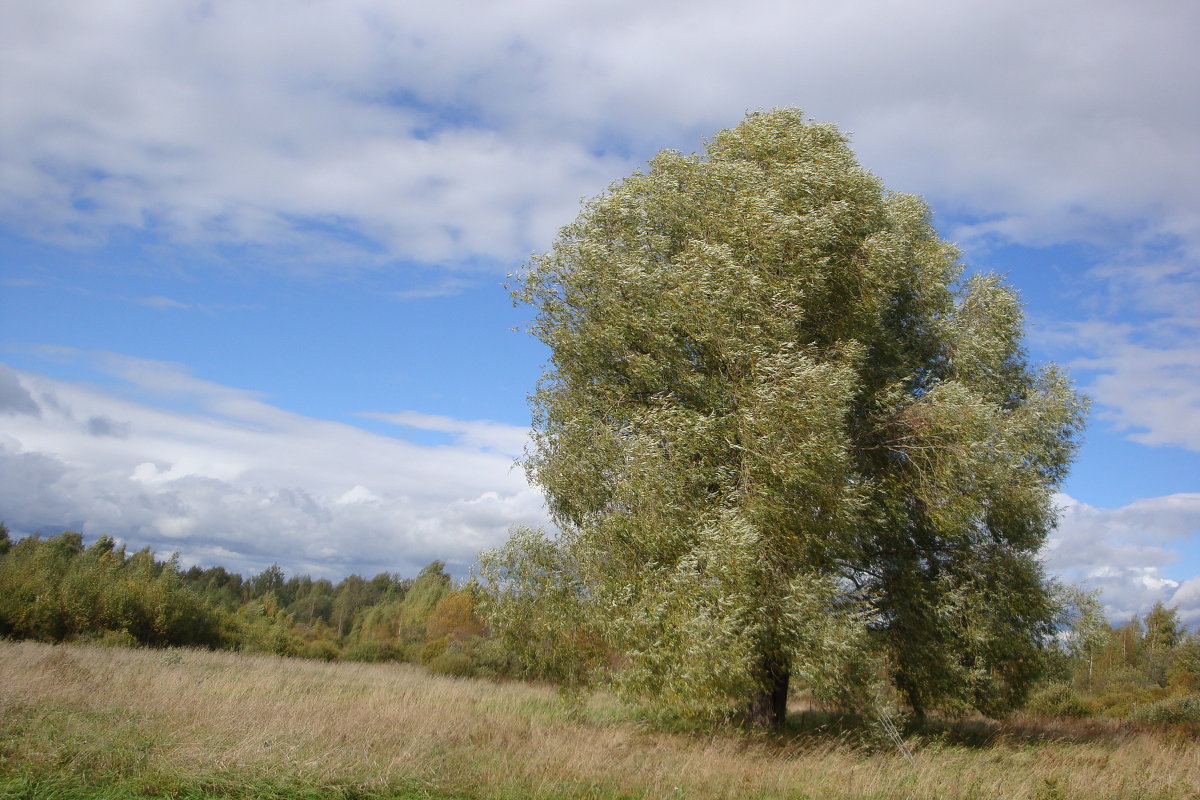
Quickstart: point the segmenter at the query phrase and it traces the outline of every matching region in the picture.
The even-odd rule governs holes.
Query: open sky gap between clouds
[[[509,524],[542,520],[540,500],[511,465],[525,436],[525,421],[490,404],[485,383],[451,412],[431,399],[363,407],[352,395],[310,412],[269,378],[224,372],[199,335],[150,348],[151,332],[120,339],[122,356],[100,353],[108,339],[63,317],[71,292],[115,309],[121,302],[164,314],[209,316],[214,330],[259,301],[233,289],[260,273],[300,296],[335,284],[386,292],[410,314],[472,314],[457,301],[544,249],[579,204],[662,148],[689,150],[751,109],[793,104],[852,133],[856,153],[890,187],[924,194],[972,267],[1005,269],[1029,302],[1032,354],[1066,364],[1097,403],[1079,474],[1112,474],[1080,498],[1063,496],[1063,522],[1046,555],[1053,572],[1102,588],[1111,614],[1128,616],[1156,600],[1181,603],[1190,621],[1200,623],[1200,478],[1200,199],[1200,61],[1193,53],[1200,8],[1191,2],[918,3],[477,3],[115,2],[1,0],[6,21],[0,35],[0,244],[9,255],[0,274],[3,345],[13,368],[0,372],[0,517],[19,530],[77,527],[252,572],[273,561],[318,574],[414,568],[437,556],[464,568],[481,547],[497,544]],[[330,330],[330,352],[276,366],[280,374],[334,373],[348,350],[382,364],[387,354]],[[1163,475],[1160,491],[1127,496],[1118,483],[1137,472]],[[1052,248],[1065,248],[1050,270],[1029,266]],[[90,365],[95,381],[61,367],[64,361]],[[1104,459],[1131,452],[1137,463]]]

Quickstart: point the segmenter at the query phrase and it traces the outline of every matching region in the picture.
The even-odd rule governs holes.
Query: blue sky
[[[439,557],[463,575],[480,549],[500,543],[510,525],[545,521],[540,497],[512,464],[524,445],[529,393],[547,354],[518,328],[531,312],[512,307],[502,283],[591,197],[665,147],[690,152],[749,110],[793,105],[848,132],[861,161],[893,189],[923,194],[970,269],[1002,271],[1026,300],[1032,358],[1064,364],[1095,403],[1085,446],[1060,498],[1064,516],[1044,555],[1051,573],[1101,589],[1110,614],[1121,619],[1163,600],[1200,624],[1200,89],[1200,61],[1193,52],[1200,11],[1190,2],[897,2],[597,3],[197,2],[7,2],[0,40],[0,518],[19,534],[73,529],[252,573],[276,561],[290,571],[329,575],[414,570]]]

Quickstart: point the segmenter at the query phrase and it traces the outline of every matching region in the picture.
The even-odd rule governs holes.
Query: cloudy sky
[[[1045,554],[1051,572],[1102,590],[1110,615],[1122,619],[1161,599],[1200,625],[1200,61],[1195,52],[1200,6],[1189,0],[1016,2],[544,2],[217,0],[0,0],[0,451],[0,518],[17,534],[73,529],[252,573],[276,561],[290,571],[327,575],[414,570],[438,557],[462,575],[481,548],[501,542],[509,525],[542,520],[542,502],[514,466],[529,421],[525,402],[547,354],[517,328],[531,312],[513,308],[501,283],[578,212],[579,204],[665,147],[689,152],[751,110],[791,105],[849,132],[860,159],[892,188],[923,194],[971,269],[1003,271],[1026,299],[1032,357],[1064,363],[1095,402],[1087,443],[1061,497],[1062,521]]]

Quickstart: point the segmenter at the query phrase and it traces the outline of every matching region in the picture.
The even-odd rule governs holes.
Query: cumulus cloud
[[[1200,577],[1195,577],[1187,580],[1180,584],[1172,596],[1169,605],[1177,607],[1182,610],[1180,616],[1183,623],[1193,628],[1200,626]]]
[[[1044,555],[1047,569],[1065,579],[1101,590],[1106,613],[1115,621],[1126,620],[1136,614],[1142,614],[1156,602],[1179,607],[1181,619],[1190,626],[1200,623],[1200,578],[1181,582],[1167,577],[1162,571],[1178,559],[1177,547],[1182,541],[1200,535],[1200,493],[1184,493],[1137,501],[1118,509],[1097,508],[1064,495],[1058,497],[1061,516],[1058,528],[1050,538]]]
[[[257,244],[328,263],[398,257],[434,262],[481,258],[514,259],[543,247],[576,204],[662,147],[695,148],[700,136],[735,122],[746,109],[796,104],[851,131],[864,160],[896,187],[919,192],[980,219],[959,233],[1033,241],[1171,234],[1197,246],[1200,221],[1194,190],[1200,178],[1194,131],[1200,127],[1200,63],[1192,55],[1200,8],[1183,0],[1136,6],[1116,1],[966,5],[945,0],[840,4],[775,2],[551,3],[541,0],[485,5],[461,1],[419,5],[367,0],[330,4],[301,4],[279,0],[252,4],[134,0],[116,7],[77,0],[49,0],[10,8],[2,36],[2,214],[41,236],[87,240],[115,227],[146,229],[173,241]]]
[[[702,138],[756,108],[795,105],[850,132],[861,159],[893,188],[922,193],[957,221],[953,235],[967,242],[1121,242],[1130,257],[1093,273],[1109,294],[1094,318],[1062,327],[1101,414],[1142,443],[1200,448],[1199,308],[1200,186],[1198,3],[1175,0],[1136,5],[1116,0],[971,4],[942,0],[824,3],[769,0],[633,2],[401,3],[353,0],[338,3],[42,0],[9,5],[0,36],[0,220],[27,235],[84,245],[121,231],[205,253],[229,244],[269,256],[253,260],[305,272],[409,260],[434,264],[512,263],[545,246],[579,203],[662,148],[696,149]],[[144,399],[1,367],[0,517],[19,529],[73,527],[182,551],[188,558],[254,569],[276,558],[305,572],[406,568],[437,556],[465,564],[480,543],[497,542],[508,522],[540,520],[540,501],[510,464],[526,434],[508,426],[407,412],[367,415],[397,426],[446,434],[452,443],[435,448],[284,412],[257,394],[204,381],[175,366],[109,355],[94,364]],[[1111,609],[1124,615],[1152,598],[1191,604],[1200,587],[1163,578],[1176,539],[1151,536],[1164,520],[1195,519],[1161,498],[1110,511],[1070,502],[1048,558],[1064,573],[1103,583]],[[448,277],[397,295],[413,301],[464,289],[462,277]],[[206,306],[158,295],[134,300],[165,311]],[[1157,258],[1162,241],[1172,242],[1177,259]]]
[[[500,544],[513,524],[546,524],[542,497],[528,486],[512,460],[525,446],[528,431],[514,426],[411,412],[365,414],[399,427],[447,434],[447,444],[423,445],[281,410],[253,393],[201,380],[175,365],[109,354],[75,354],[122,383],[110,389],[4,368],[39,411],[11,417],[0,440],[0,518],[19,533],[76,529],[90,536],[106,534],[165,553],[179,551],[185,563],[221,564],[249,573],[276,561],[292,571],[332,576],[389,571],[411,573],[438,557],[462,574],[481,549]],[[1200,624],[1200,581],[1169,578],[1181,542],[1200,534],[1200,493],[1144,499],[1118,509],[1101,509],[1060,495],[1061,521],[1044,554],[1050,573],[1102,590],[1106,610],[1115,621],[1143,613],[1156,601],[1178,606],[1187,625]]]
[[[461,574],[482,548],[499,545],[512,524],[540,524],[545,519],[541,498],[513,468],[511,451],[524,439],[525,431],[496,423],[433,421],[461,435],[453,445],[430,447],[284,411],[247,392],[200,380],[171,365],[109,355],[96,357],[94,363],[127,382],[120,392],[50,378],[42,374],[12,371],[34,394],[50,397],[88,420],[84,426],[47,403],[39,416],[25,415],[0,438],[0,516],[14,531],[52,533],[71,527],[91,536],[106,534],[163,552],[179,551],[185,562],[218,563],[252,573],[275,561],[294,571],[329,575],[390,570],[411,573],[435,558],[445,559]]]

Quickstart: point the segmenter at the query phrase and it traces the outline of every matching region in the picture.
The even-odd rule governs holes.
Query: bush
[[[455,647],[446,650],[428,662],[427,669],[434,674],[455,677],[474,677],[476,673],[476,663],[469,653],[460,648]]]
[[[1076,694],[1068,683],[1051,683],[1032,692],[1024,708],[1028,713],[1045,716],[1077,718],[1089,716],[1095,711],[1090,704]]]
[[[373,663],[398,660],[399,654],[393,646],[373,640],[368,640],[352,646],[345,651],[341,656],[342,661],[354,662]]]
[[[467,641],[472,658],[475,663],[475,676],[481,678],[496,679],[512,677],[519,674],[520,666],[510,650],[500,641],[496,639],[478,637]]]
[[[425,642],[421,647],[418,661],[424,665],[429,665],[436,659],[446,652],[448,645],[448,640],[445,637],[434,640]]]
[[[1135,708],[1130,716],[1139,721],[1153,723],[1200,723],[1200,693],[1164,699],[1140,705]]]
[[[1166,695],[1166,691],[1157,687],[1149,688],[1125,684],[1115,686],[1091,698],[1097,714],[1113,717],[1129,717],[1135,708],[1161,699]]]
[[[340,654],[339,648],[332,642],[326,639],[320,639],[306,642],[300,646],[297,655],[302,658],[327,661],[328,662],[337,660]]]

